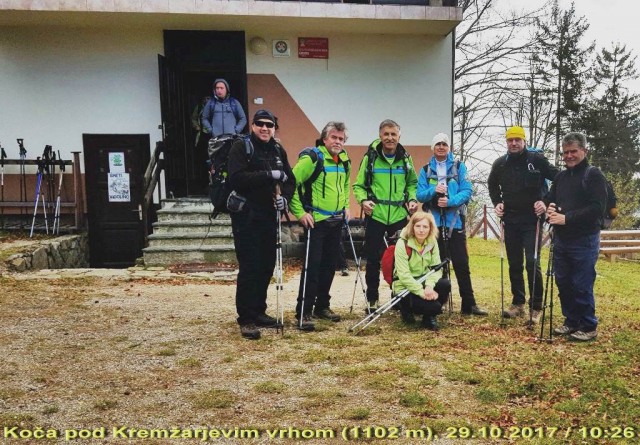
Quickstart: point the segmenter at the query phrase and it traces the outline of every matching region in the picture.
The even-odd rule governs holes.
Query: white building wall
[[[152,142],[160,139],[160,108],[157,53],[163,53],[162,30],[120,30],[49,27],[22,27],[17,28],[0,28],[0,140],[10,158],[18,158],[17,138],[24,138],[28,158],[33,159],[41,154],[46,144],[61,152],[64,159],[69,159],[72,151],[82,151],[82,133],[124,133],[149,134]]]
[[[163,53],[162,29],[104,29],[49,27],[0,27],[0,140],[11,159],[19,156],[15,138],[24,138],[30,160],[40,154],[47,143],[60,152],[68,160],[72,151],[82,151],[82,133],[148,133],[152,142],[161,139],[157,56]],[[368,145],[376,134],[379,122],[387,117],[397,120],[402,127],[405,145],[427,145],[436,132],[449,131],[451,119],[451,36],[444,38],[408,35],[377,35],[339,34],[304,36],[329,38],[329,60],[297,59],[297,34],[259,35],[270,43],[272,39],[289,39],[292,46],[291,58],[273,58],[270,50],[259,56],[247,52],[247,69],[249,73],[274,73],[319,130],[328,120],[345,120],[350,130],[350,145]],[[247,40],[256,35],[248,30]]]
[[[305,37],[329,37],[329,59],[298,59],[297,54],[297,40],[300,35],[261,35],[268,42],[269,50],[263,55],[247,54],[247,72],[261,74],[275,74],[319,131],[330,120],[344,120],[350,131],[349,144],[368,145],[377,134],[378,125],[383,119],[390,118],[401,124],[403,143],[407,145],[429,145],[433,135],[439,132],[449,132],[451,127],[451,105],[452,101],[451,82],[451,36],[444,38],[408,35],[369,35],[343,34]],[[291,58],[273,58],[270,45],[273,39],[288,39],[291,46]],[[254,35],[247,31],[247,43]]]

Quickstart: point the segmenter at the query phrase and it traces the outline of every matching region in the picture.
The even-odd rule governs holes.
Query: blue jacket
[[[454,229],[462,229],[462,219],[460,213],[464,208],[460,208],[468,203],[472,194],[472,185],[467,179],[467,169],[463,162],[459,162],[457,179],[453,173],[455,161],[450,151],[446,159],[448,188],[448,206],[445,212],[446,227],[450,229],[453,221],[455,217]],[[426,168],[421,168],[418,182],[417,195],[418,201],[425,203],[423,207],[425,211],[429,209],[433,215],[438,226],[442,227],[441,215],[439,207],[431,209],[429,204],[435,196],[435,190],[438,183],[437,172],[437,162],[435,157],[432,157],[429,163],[430,167],[430,177],[427,178]]]
[[[202,113],[202,123],[208,132],[214,136],[218,136],[222,134],[237,134],[242,132],[247,122],[245,114],[240,103],[235,98],[228,96],[223,100],[218,99],[214,96],[207,102]]]

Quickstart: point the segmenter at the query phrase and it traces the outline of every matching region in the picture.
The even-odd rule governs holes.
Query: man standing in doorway
[[[295,187],[295,179],[284,149],[274,138],[276,122],[276,117],[267,110],[258,110],[253,117],[249,142],[253,153],[248,155],[244,137],[235,140],[229,152],[228,169],[230,183],[234,191],[247,200],[241,210],[230,213],[236,254],[239,265],[236,292],[236,304],[241,335],[249,339],[260,339],[259,327],[276,327],[276,319],[266,314],[267,289],[274,271],[276,256],[277,229],[276,210],[287,212],[287,203],[291,200]],[[278,184],[281,194],[276,194]]]
[[[221,78],[214,81],[214,95],[204,108],[202,122],[206,130],[212,137],[216,137],[222,134],[238,134],[242,132],[247,122],[245,113],[241,105],[238,100],[230,96],[230,90],[228,82]]]
[[[385,248],[384,238],[395,234],[407,225],[407,216],[418,210],[418,203],[416,199],[417,179],[412,158],[400,143],[401,129],[395,121],[388,119],[381,122],[379,126],[379,138],[370,145],[360,165],[356,181],[353,186],[354,194],[361,206],[365,215],[365,235],[366,277],[367,288],[368,312],[378,307],[380,274],[380,261]]]
[[[508,153],[497,159],[493,164],[488,180],[489,193],[494,206],[496,215],[501,219],[504,225],[504,236],[509,267],[509,275],[513,297],[511,306],[502,313],[505,318],[524,317],[526,300],[523,273],[523,252],[526,259],[526,267],[528,279],[530,322],[538,323],[542,304],[543,285],[540,264],[534,259],[539,257],[542,217],[546,209],[542,199],[547,190],[545,180],[553,180],[559,171],[556,167],[552,166],[542,153],[526,149],[525,132],[521,126],[511,126],[506,133],[506,138]]]
[[[547,215],[554,231],[554,272],[563,314],[565,318],[564,324],[553,331],[559,335],[567,335],[571,341],[588,341],[596,338],[598,320],[595,314],[595,301],[593,288],[596,276],[595,265],[599,255],[600,232],[603,221],[607,197],[607,186],[605,178],[600,170],[589,165],[587,159],[586,137],[580,133],[569,133],[563,138],[562,147],[566,169],[559,173],[552,184],[550,192],[546,200],[549,204]]]
[[[455,160],[451,151],[449,137],[443,133],[439,133],[433,138],[431,146],[434,154],[429,163],[421,170],[418,183],[417,198],[423,205],[423,211],[429,209],[440,229],[438,240],[439,250],[442,258],[449,257],[452,261],[462,301],[461,310],[463,315],[487,316],[487,311],[476,304],[470,275],[469,260],[464,222],[466,211],[466,206],[472,196],[472,186],[467,177],[467,169],[463,162]]]
[[[301,278],[296,313],[299,328],[304,331],[313,331],[315,326],[310,317],[338,322],[342,318],[330,309],[330,290],[334,277],[339,245],[342,241],[342,228],[348,218],[350,160],[344,148],[347,137],[347,131],[344,123],[331,121],[326,124],[314,148],[303,151],[293,170],[297,186],[297,190],[291,202],[291,211],[305,228],[307,239],[305,258],[306,262]]]

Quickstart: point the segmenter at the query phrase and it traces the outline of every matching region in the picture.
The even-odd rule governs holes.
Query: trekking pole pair
[[[540,335],[538,339],[539,342],[545,341],[552,344],[553,338],[553,292],[555,273],[553,261],[554,257],[554,239],[553,228],[551,227],[549,231],[550,239],[549,256],[546,274],[546,281],[543,301],[540,328]],[[544,339],[544,332],[546,312],[547,306],[549,309],[549,326],[548,337]]]
[[[33,216],[30,233],[30,239],[33,235],[34,229],[37,212],[38,202],[41,197],[42,200],[42,205],[44,216],[45,226],[47,235],[49,233],[44,192],[41,192],[42,181],[44,174],[44,161],[39,157],[37,158],[38,166],[36,192],[34,204],[34,209]]]
[[[369,314],[363,319],[348,330],[356,334],[361,332],[388,311],[405,297],[409,294],[409,290],[407,289],[396,295],[393,298],[379,307],[373,312]],[[446,259],[437,265],[432,267],[430,271],[416,280],[418,283],[422,283],[432,274],[444,267],[449,263],[450,259]]]
[[[442,239],[444,247],[444,252],[446,260],[450,260],[450,238],[448,228],[446,222],[446,210],[444,207],[440,207],[440,227]],[[449,315],[451,315],[453,311],[452,291],[450,289],[448,301],[448,305]],[[448,261],[445,266],[444,273],[447,279],[450,279],[450,269]]]
[[[283,294],[284,290],[283,283],[284,281],[282,241],[282,225],[281,220],[282,216],[282,212],[284,212],[288,219],[286,204],[284,210],[276,209],[277,230],[276,239],[276,265],[275,269],[276,287],[276,324],[274,327],[284,335],[284,309]],[[275,192],[276,196],[281,196],[281,190],[280,183],[276,183],[275,188]],[[281,163],[281,162],[278,158],[278,162]],[[280,163],[278,166],[281,167]]]
[[[504,290],[504,252],[505,248],[504,231],[504,221],[500,218],[500,265],[501,287],[501,317],[500,326],[506,326],[504,312],[504,301],[505,297]]]
[[[365,286],[362,278],[361,271],[361,264],[362,256],[358,257],[350,228],[348,222],[345,218],[345,224],[349,238],[352,250],[353,255],[357,270],[355,279],[354,284],[350,309],[350,313],[352,313],[354,305],[355,295],[357,287],[358,282],[360,282],[361,288],[367,309],[369,307],[366,292]],[[365,233],[366,231],[366,221],[365,223]]]
[[[61,207],[61,193],[63,182],[63,175],[65,171],[65,165],[60,155],[60,153],[58,150],[58,161],[60,170],[59,177],[59,181],[56,200],[54,214],[53,229],[52,234],[59,234],[60,227]]]
[[[25,163],[27,150],[24,146],[24,139],[18,137],[17,142],[19,147],[20,169],[19,168],[20,182],[19,186],[20,192],[20,202],[27,202],[26,181],[26,167]],[[24,220],[28,218],[28,216],[25,216],[24,209],[21,205],[20,210],[21,214],[20,225],[21,230],[24,226]]]

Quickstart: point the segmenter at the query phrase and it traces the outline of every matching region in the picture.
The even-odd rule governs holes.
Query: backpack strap
[[[375,200],[372,190],[373,177],[374,165],[376,160],[378,156],[377,150],[373,146],[369,146],[369,148],[366,154],[367,158],[367,165],[365,171],[365,181],[364,186],[367,193],[367,200]]]

